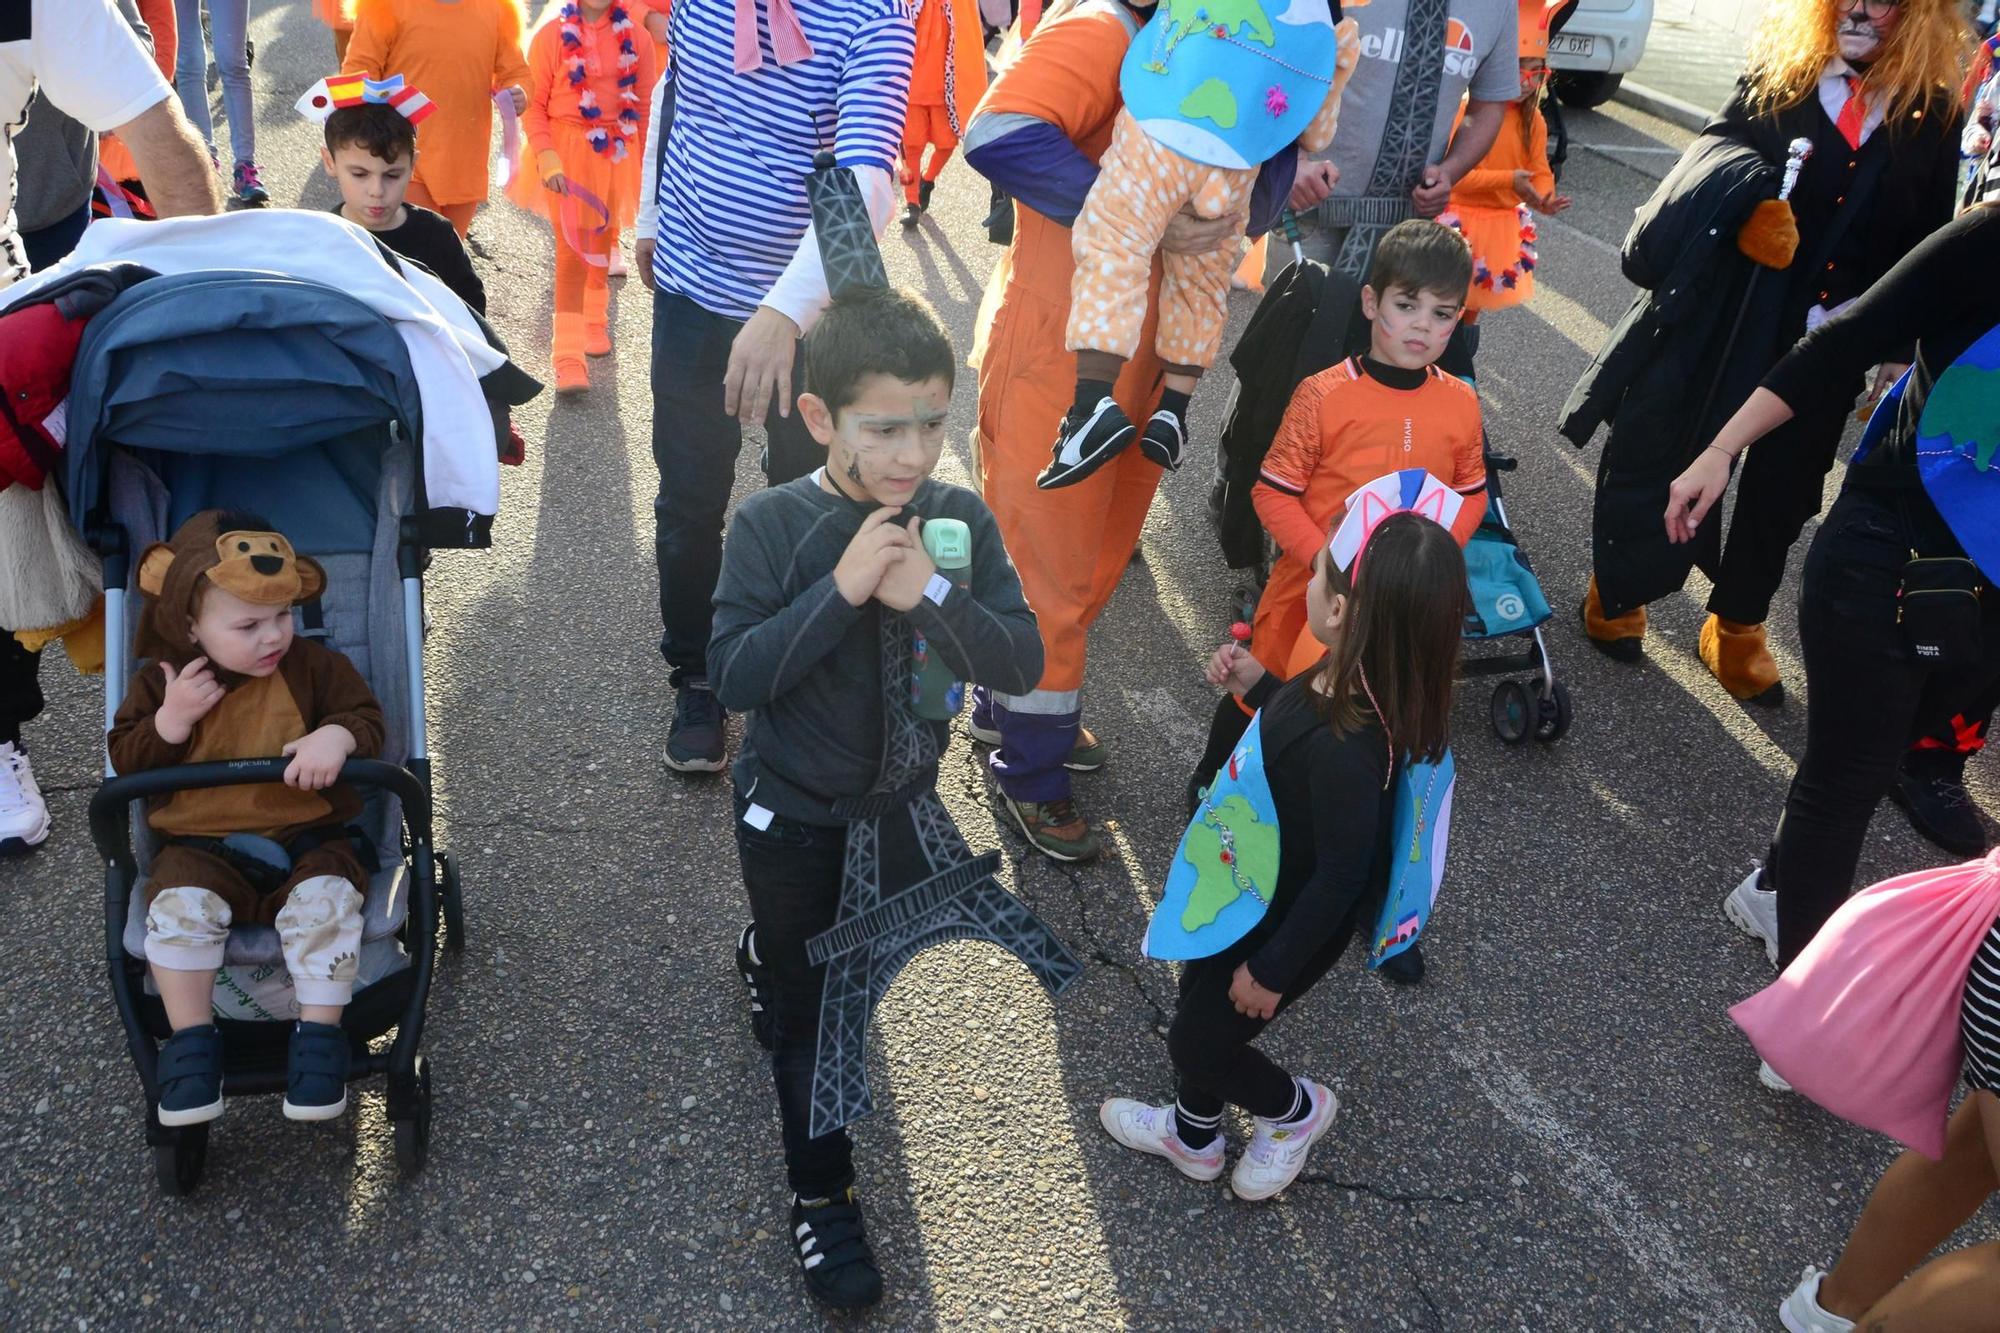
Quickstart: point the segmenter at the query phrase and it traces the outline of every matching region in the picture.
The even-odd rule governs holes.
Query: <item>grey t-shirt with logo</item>
[[[1328,150],[1318,156],[1332,161],[1340,173],[1335,196],[1350,197],[1365,195],[1386,128],[1399,64],[1407,55],[1406,23],[1412,0],[1372,0],[1342,10],[1357,22],[1361,57],[1344,93],[1336,135]],[[1445,51],[1429,161],[1435,163],[1443,158],[1463,95],[1479,101],[1512,102],[1519,94],[1516,0],[1448,0]],[[1419,183],[1412,179],[1399,194]]]

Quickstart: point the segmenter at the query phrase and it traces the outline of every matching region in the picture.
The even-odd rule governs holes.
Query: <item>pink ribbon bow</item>
[[[791,0],[766,0],[768,28],[778,67],[807,60],[815,53],[792,8]],[[755,71],[762,65],[762,58],[758,36],[758,0],[735,0],[734,21],[734,69],[739,74]]]

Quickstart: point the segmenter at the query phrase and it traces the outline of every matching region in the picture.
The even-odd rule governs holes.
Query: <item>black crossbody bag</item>
[[[1981,651],[1981,628],[1985,582],[1975,562],[1963,557],[1914,557],[1904,565],[1898,597],[1898,620],[1909,648],[1921,662],[1938,666],[1953,666],[1977,660]]]

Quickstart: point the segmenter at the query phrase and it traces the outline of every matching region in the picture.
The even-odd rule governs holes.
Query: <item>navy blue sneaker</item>
[[[184,1126],[217,1119],[223,1112],[222,1077],[222,1044],[219,1029],[212,1023],[177,1031],[163,1044],[158,1061],[159,1100],[158,1117],[163,1126]]]
[[[350,1047],[345,1032],[338,1026],[302,1021],[296,1023],[290,1038],[288,1057],[288,1091],[282,1108],[286,1119],[312,1121],[332,1119],[342,1114],[347,1104],[346,1083],[350,1065]]]
[[[866,1238],[862,1216],[851,1187],[835,1196],[811,1200],[795,1199],[791,1211],[793,1239],[808,1290],[818,1300],[834,1308],[851,1309],[862,1308],[878,1304],[883,1295],[882,1278]]]

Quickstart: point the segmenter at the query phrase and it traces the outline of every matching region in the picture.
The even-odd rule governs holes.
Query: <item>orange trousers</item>
[[[477,201],[449,204],[439,204],[432,197],[419,176],[413,175],[406,190],[406,202],[440,213],[450,221],[462,240],[468,235],[478,207]]]
[[[607,327],[609,298],[608,274],[605,267],[589,263],[558,234],[555,246],[554,301],[554,334],[551,346],[552,361],[585,356],[587,343],[601,337]]]
[[[942,105],[920,105],[912,103],[907,110],[902,142],[902,179],[908,203],[919,203],[921,183],[936,181],[959,143],[958,137],[953,131],[946,107]],[[925,162],[925,147],[932,149],[929,160]]]

